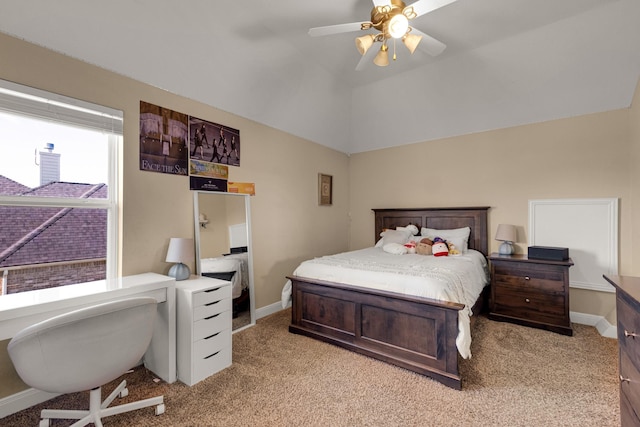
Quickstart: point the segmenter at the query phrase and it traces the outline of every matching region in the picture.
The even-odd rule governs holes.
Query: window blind
[[[35,118],[60,122],[75,126],[121,135],[123,131],[123,115],[122,111],[76,99],[26,86],[0,79],[0,111],[16,114],[21,114]]]

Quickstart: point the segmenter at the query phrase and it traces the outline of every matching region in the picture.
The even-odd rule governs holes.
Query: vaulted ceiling
[[[310,38],[308,28],[369,20],[372,0],[251,0],[237,1],[199,0],[118,0],[102,1],[70,0],[2,0],[0,7],[0,31],[119,73],[349,154],[475,132],[629,107],[640,73],[640,0],[460,0],[410,21],[413,26],[448,45],[444,52],[435,58],[418,49],[412,56],[401,44],[397,48],[398,59],[385,68],[368,63],[362,71],[354,70],[360,59],[353,40],[360,32]]]

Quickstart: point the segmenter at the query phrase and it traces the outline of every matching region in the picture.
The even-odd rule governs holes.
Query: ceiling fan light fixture
[[[377,54],[373,61],[375,65],[380,66],[388,66],[389,64],[388,52],[388,48],[386,44],[382,44],[380,51]]]
[[[355,38],[356,47],[361,55],[364,55],[373,44],[374,42],[374,36],[370,34],[368,34],[363,36]]]
[[[402,40],[406,47],[407,47],[411,54],[413,54],[416,49],[422,38],[422,36],[421,35],[411,34],[407,34]]]
[[[388,32],[391,37],[396,39],[401,38],[407,33],[409,25],[407,17],[400,12],[389,19],[387,28]]]

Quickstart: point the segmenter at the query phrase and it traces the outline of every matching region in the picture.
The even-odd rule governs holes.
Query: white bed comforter
[[[243,290],[249,288],[248,261],[248,253],[243,253],[233,254],[212,258],[204,258],[200,260],[202,273],[208,273],[229,272],[236,271],[232,279],[232,298],[238,298],[241,294]]]
[[[397,255],[387,253],[381,248],[372,247],[364,249],[327,256],[305,261],[299,265],[293,273],[297,276],[353,285],[405,294],[461,303],[466,307],[459,312],[459,331],[456,342],[459,353],[465,359],[471,357],[470,347],[471,343],[470,324],[471,308],[489,281],[486,258],[479,251],[471,250],[459,256],[436,257],[413,254]],[[282,304],[284,309],[291,302],[291,282],[287,281],[282,292]]]

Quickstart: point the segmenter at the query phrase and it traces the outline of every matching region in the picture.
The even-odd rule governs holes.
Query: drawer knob
[[[634,338],[639,336],[639,334],[625,330],[624,333],[625,337],[630,337]]]
[[[529,276],[525,276],[524,279],[528,281],[529,279],[530,281],[530,277]]]
[[[525,298],[525,302],[528,303],[530,303],[530,299],[529,298]]]
[[[625,382],[629,383],[631,382],[630,378],[624,378],[621,374],[619,377],[621,382]]]

